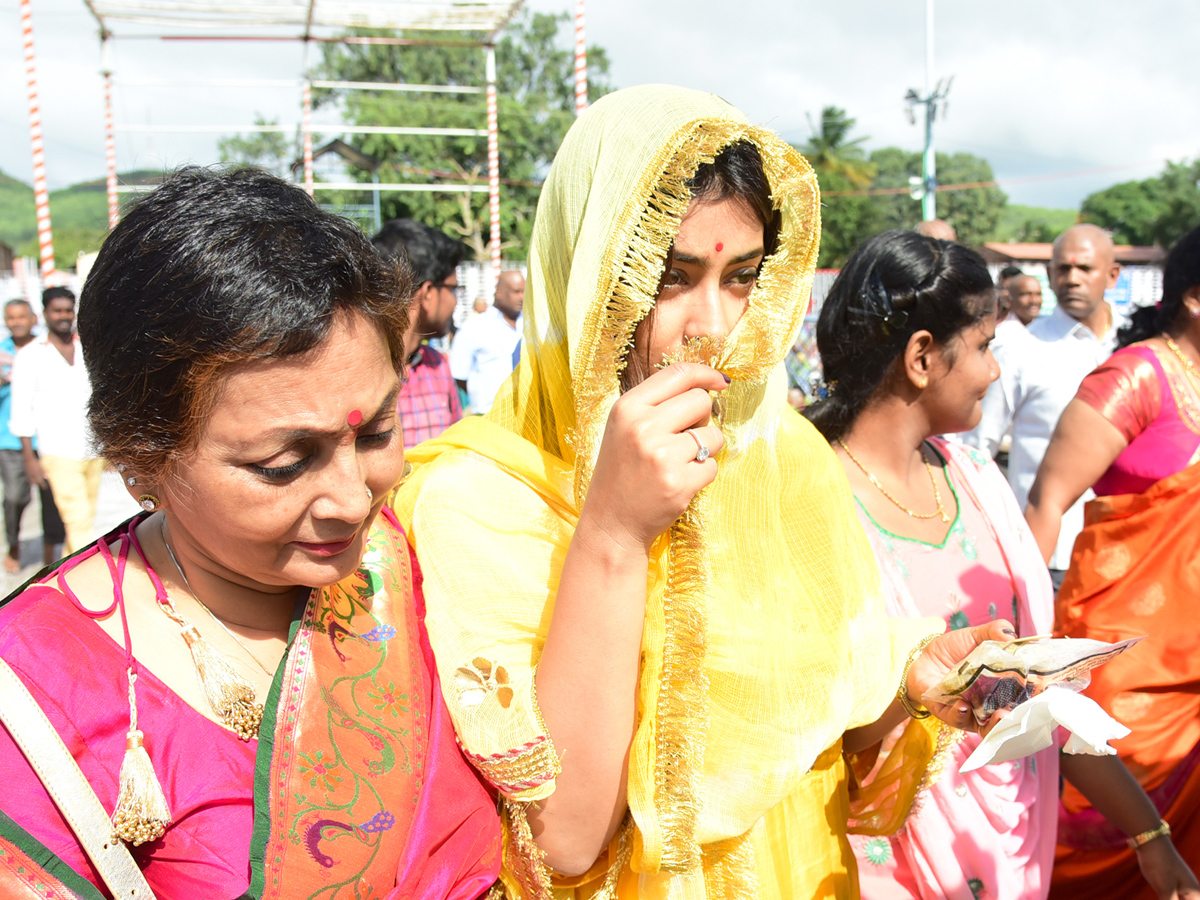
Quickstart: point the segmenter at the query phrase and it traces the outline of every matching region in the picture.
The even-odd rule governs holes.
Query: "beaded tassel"
[[[256,701],[254,689],[247,679],[235,671],[224,657],[203,638],[195,627],[180,616],[178,620],[183,622],[181,633],[191,652],[201,688],[210,706],[217,716],[244,741],[257,737],[265,709]]]
[[[136,846],[161,837],[173,820],[164,794],[143,743],[143,734],[138,728],[135,688],[136,674],[131,667],[128,671],[130,718],[130,728],[127,734],[127,746],[119,774],[119,791],[115,808],[111,819],[115,836]]]

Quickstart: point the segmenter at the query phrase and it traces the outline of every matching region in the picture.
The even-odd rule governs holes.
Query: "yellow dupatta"
[[[542,192],[531,249],[521,361],[486,418],[469,418],[409,454],[416,468],[394,501],[424,570],[428,625],[452,717],[466,753],[511,800],[534,801],[554,790],[555,763],[532,697],[533,674],[552,614],[559,573],[587,488],[633,330],[653,306],[665,258],[690,199],[685,181],[728,144],[746,139],[758,146],[783,224],[779,249],[766,260],[745,314],[727,340],[720,368],[734,380],[725,395],[720,473],[652,552],[638,699],[639,718],[630,753],[628,799],[635,827],[616,893],[675,898],[833,896],[854,879],[824,877],[835,868],[845,874],[844,807],[844,777],[836,748],[845,729],[876,720],[893,697],[908,649],[941,622],[886,619],[877,571],[841,468],[823,438],[787,405],[783,358],[807,310],[819,239],[818,189],[814,172],[794,149],[713,95],[663,85],[620,91],[597,102],[568,132]],[[508,885],[514,895],[538,896],[524,863],[510,853]],[[779,854],[812,859],[798,868]],[[804,784],[815,765],[821,777]]]

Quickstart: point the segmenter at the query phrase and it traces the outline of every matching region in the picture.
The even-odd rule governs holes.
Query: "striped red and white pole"
[[[486,50],[488,157],[488,175],[490,222],[490,250],[493,288],[493,292],[501,270],[500,205],[499,186],[498,115],[496,77],[495,46],[489,45]]]
[[[575,18],[575,109],[577,116],[587,109],[588,104],[587,62],[585,28],[585,0],[577,0]]]
[[[107,175],[106,183],[108,206],[109,229],[115,228],[119,221],[119,205],[117,187],[117,169],[112,102],[112,74],[107,69],[104,73],[105,103],[105,140]]]
[[[53,243],[45,168],[45,161],[37,86],[32,23],[31,0],[21,0],[20,8],[23,32],[27,82],[34,184],[34,193],[40,256],[40,269],[43,280],[55,272]]]
[[[313,152],[312,137],[312,91],[310,79],[305,78],[303,85],[302,95],[303,115],[303,144],[304,166],[304,179],[305,191],[312,197],[314,193]]]

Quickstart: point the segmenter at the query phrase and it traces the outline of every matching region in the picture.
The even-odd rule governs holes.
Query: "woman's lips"
[[[318,556],[324,556],[329,557],[337,555],[349,549],[354,542],[356,536],[352,536],[342,541],[335,542],[319,543],[295,542],[297,546],[308,552]]]

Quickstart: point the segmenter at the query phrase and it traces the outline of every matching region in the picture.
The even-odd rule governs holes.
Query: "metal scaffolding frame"
[[[115,226],[119,216],[117,168],[115,137],[116,132],[239,132],[294,131],[294,125],[212,125],[138,126],[115,123],[113,113],[113,74],[109,49],[112,40],[209,41],[299,41],[305,44],[304,74],[297,80],[207,80],[207,85],[297,87],[300,93],[301,131],[304,153],[304,188],[311,194],[318,190],[489,192],[490,252],[494,280],[500,272],[500,196],[495,51],[496,38],[523,4],[523,0],[253,0],[244,3],[215,0],[82,0],[99,25],[101,38],[109,224]],[[311,152],[314,134],[379,134],[486,137],[488,144],[488,185],[384,183],[314,183]],[[482,86],[427,85],[309,80],[310,48],[325,43],[476,46],[485,52],[486,83]],[[344,90],[384,90],[435,93],[486,93],[487,119],[484,129],[382,126],[314,126],[312,119],[312,88]],[[37,94],[30,0],[20,0],[24,37],[42,278],[54,273],[54,260]],[[426,40],[409,37],[348,36],[341,33],[354,27],[406,32],[461,32],[462,39]],[[119,33],[118,25],[135,24],[161,29],[158,33]],[[161,78],[127,83],[164,84]]]

